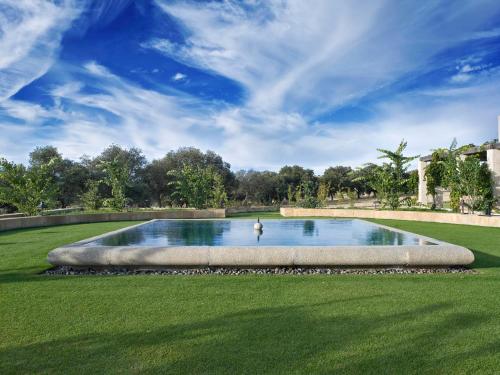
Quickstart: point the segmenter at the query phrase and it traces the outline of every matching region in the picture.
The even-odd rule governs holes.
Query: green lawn
[[[195,374],[336,373],[455,374],[500,373],[500,229],[395,221],[379,222],[469,247],[475,251],[477,274],[302,276],[101,276],[53,277],[37,274],[48,266],[45,260],[47,252],[58,246],[133,224],[129,222],[74,225],[0,233],[0,374],[21,373],[178,373]]]

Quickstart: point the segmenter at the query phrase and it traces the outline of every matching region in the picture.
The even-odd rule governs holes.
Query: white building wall
[[[487,163],[489,168],[492,173],[493,180],[494,186],[494,191],[495,197],[500,198],[500,149],[491,149],[487,151]]]
[[[428,204],[430,201],[427,193],[427,189],[425,177],[425,170],[428,164],[428,162],[423,161],[419,160],[418,163],[418,173],[419,177],[418,194],[418,202],[422,204]]]

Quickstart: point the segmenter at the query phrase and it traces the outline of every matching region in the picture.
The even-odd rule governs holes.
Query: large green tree
[[[251,170],[247,171],[240,171],[236,173],[236,177],[238,184],[235,196],[235,198],[249,204],[271,204],[279,201],[280,178],[276,172],[266,171],[256,171]]]
[[[392,209],[396,209],[401,205],[400,197],[407,192],[408,180],[409,176],[408,169],[412,161],[420,156],[405,156],[403,153],[407,146],[407,143],[403,139],[395,151],[383,149],[376,149],[383,154],[378,158],[387,160],[377,172],[376,174],[379,185],[379,194],[384,205],[389,207]]]
[[[57,188],[52,178],[52,161],[42,164],[33,165],[28,168],[21,164],[12,163],[2,158],[0,161],[0,202],[4,202],[15,207],[20,211],[29,215],[36,215],[39,211],[39,206],[42,202],[47,206],[51,206],[56,196]]]
[[[321,179],[329,186],[329,196],[332,197],[336,194],[342,192],[346,192],[354,187],[353,183],[352,172],[351,167],[341,166],[336,166],[334,167],[330,167],[325,170]]]
[[[104,173],[103,182],[110,188],[111,196],[104,201],[106,206],[115,210],[123,210],[126,206],[128,202],[125,191],[130,182],[130,169],[125,160],[116,157],[110,161],[104,160],[100,162],[100,167]]]
[[[307,169],[297,165],[290,166],[286,165],[280,169],[278,174],[280,179],[280,185],[279,192],[280,198],[288,197],[297,200],[297,196],[297,192],[302,192],[302,185],[307,181],[311,181],[313,184],[314,194],[316,194],[318,184],[318,180],[314,173],[313,169]]]
[[[131,204],[141,206],[150,206],[150,194],[148,186],[145,182],[144,174],[147,161],[141,150],[137,148],[126,149],[116,145],[111,145],[105,149],[102,153],[95,158],[86,161],[92,179],[99,180],[107,179],[109,176],[105,171],[103,166],[111,164],[127,169],[122,172],[128,176],[127,183],[122,192]],[[109,183],[100,187],[105,190],[100,192],[103,196],[112,195],[111,186]]]
[[[224,161],[221,156],[210,150],[204,153],[198,149],[191,147],[187,147],[168,152],[162,160],[162,168],[167,171],[180,171],[186,164],[194,168],[199,168],[203,169],[210,168],[222,177],[225,189],[228,194],[234,191],[237,184],[235,176],[230,168],[230,164]],[[176,204],[180,204],[179,195],[174,193],[175,184],[171,183],[176,179],[176,173],[168,173],[165,175],[167,187],[167,190],[165,194],[172,203]]]
[[[223,187],[222,178],[213,167],[204,168],[197,166],[193,166],[189,164],[185,164],[178,170],[171,171],[168,173],[176,178],[171,182],[175,190],[173,194],[177,199],[181,203],[193,208],[201,209],[209,207],[219,207],[223,206],[227,198]]]
[[[89,172],[84,164],[67,159],[64,159],[55,147],[51,146],[36,147],[29,155],[29,165],[34,168],[38,168],[50,162],[50,168],[47,172],[57,187],[57,193],[55,199],[58,206],[65,207],[77,203],[81,195],[84,191],[85,183],[90,177]]]

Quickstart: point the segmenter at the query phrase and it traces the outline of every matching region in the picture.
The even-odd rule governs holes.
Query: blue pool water
[[[338,219],[302,220],[262,220],[264,227],[262,233],[254,231],[253,226],[256,220],[161,220],[153,221],[137,227],[93,241],[87,245],[118,246],[134,245],[139,246],[166,246],[170,245],[183,246],[332,246],[395,245],[424,245],[435,244],[412,234],[393,231],[363,220]]]

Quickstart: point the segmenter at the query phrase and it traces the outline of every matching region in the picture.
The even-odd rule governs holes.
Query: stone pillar
[[[492,173],[494,188],[494,193],[496,198],[500,200],[500,149],[488,149],[487,152],[487,163],[489,168]]]
[[[489,168],[492,173],[494,188],[494,194],[496,198],[500,200],[500,149],[488,149],[487,152],[487,163]],[[497,140],[500,144],[500,116],[498,116],[498,131]],[[498,201],[496,205],[500,205]]]
[[[418,174],[419,178],[418,191],[418,202],[422,204],[428,204],[429,202],[428,198],[426,182],[425,177],[425,170],[427,166],[428,162],[427,162],[420,160],[418,162]]]

